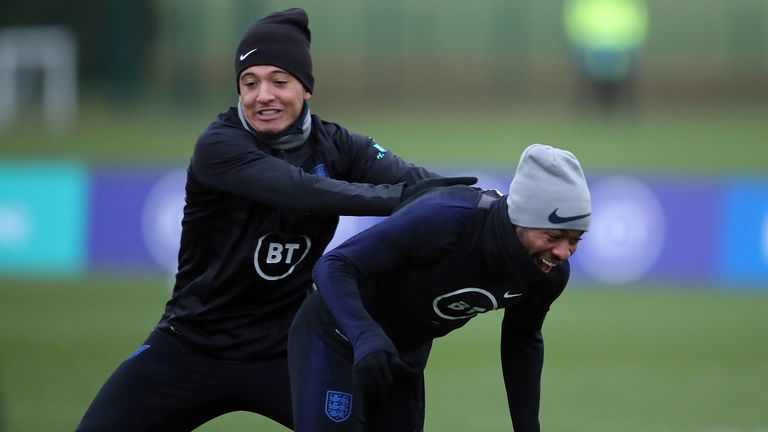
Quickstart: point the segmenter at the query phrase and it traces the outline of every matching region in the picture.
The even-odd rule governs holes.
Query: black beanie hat
[[[270,14],[252,23],[246,30],[239,44],[235,57],[236,85],[239,93],[239,78],[243,70],[255,65],[273,65],[285,70],[297,78],[309,93],[313,92],[314,79],[312,73],[312,62],[310,52],[311,35],[308,25],[308,17],[303,9],[292,8]]]

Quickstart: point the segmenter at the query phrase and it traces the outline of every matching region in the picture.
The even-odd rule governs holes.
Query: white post
[[[18,61],[16,51],[10,38],[6,37],[5,31],[0,32],[0,130],[7,128],[15,118],[17,106],[17,90],[18,84],[17,79]]]
[[[77,49],[75,39],[68,29],[56,26],[49,27],[20,27],[10,28],[0,31],[0,129],[9,127],[16,118],[18,109],[18,74],[30,69],[40,69],[43,73],[42,100],[43,110],[43,119],[47,127],[56,131],[61,131],[70,127],[76,119],[78,107],[77,94]]]

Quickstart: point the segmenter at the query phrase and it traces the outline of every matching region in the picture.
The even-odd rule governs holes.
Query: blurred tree
[[[404,96],[403,81],[404,54],[406,50],[403,37],[404,6],[402,0],[392,0],[388,2],[365,2],[362,18],[365,22],[365,30],[363,36],[365,51],[362,59],[363,67],[363,93],[369,97],[380,98],[398,98]]]
[[[102,49],[101,53],[105,60],[106,84],[111,100],[120,103],[136,103],[145,87],[151,55],[151,50],[156,34],[156,13],[151,0],[107,0],[99,3],[103,3],[105,24]]]
[[[754,1],[735,4],[729,9],[728,14],[724,17],[727,21],[727,46],[732,69],[730,73],[735,76],[746,75],[746,78],[763,75],[768,68],[768,1]],[[751,79],[743,79],[744,83],[752,83]]]
[[[124,102],[135,99],[140,95],[156,29],[152,0],[71,0],[64,2],[56,0],[11,0],[0,2],[0,27],[24,26],[59,25],[67,27],[74,33],[78,47],[78,69],[80,74],[81,88],[87,91],[105,91],[113,101]]]
[[[490,40],[488,44],[488,54],[491,64],[491,76],[488,82],[488,93],[499,101],[506,101],[510,95],[519,96],[527,96],[529,91],[527,84],[526,67],[530,51],[529,29],[530,21],[530,4],[527,2],[496,0],[493,4],[488,18],[490,27]],[[500,82],[502,87],[503,91],[499,91]]]

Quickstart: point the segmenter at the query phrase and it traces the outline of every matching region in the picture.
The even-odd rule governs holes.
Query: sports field
[[[765,286],[733,291],[716,287],[663,285],[622,287],[574,285],[556,302],[545,325],[546,351],[541,416],[545,432],[768,432],[768,291]],[[522,107],[485,113],[431,110],[428,119],[417,109],[324,114],[353,128],[374,135],[383,146],[413,161],[440,166],[510,167],[510,177],[520,151],[531,142],[542,142],[573,149],[588,171],[653,172],[668,175],[765,175],[768,156],[767,106],[753,105],[727,108],[687,107],[655,109],[609,119],[568,108]],[[63,280],[0,279],[0,430],[5,432],[72,431],[93,396],[116,365],[139,345],[160,316],[169,292],[170,280],[162,275],[122,275],[93,275]],[[150,111],[128,115],[96,110],[83,112],[83,124],[69,134],[50,136],[32,123],[1,137],[0,152],[3,158],[66,158],[96,165],[156,163],[166,165],[185,165],[194,138],[209,120],[210,114],[173,118]],[[436,343],[428,372],[428,430],[449,432],[510,430],[499,365],[498,323],[502,313],[490,313]],[[283,431],[279,427],[255,415],[234,413],[203,426],[200,431]]]
[[[632,290],[573,286],[555,304],[545,325],[546,353],[541,416],[544,430],[597,432],[634,431],[663,432],[765,432],[768,428],[765,406],[768,381],[768,296],[753,294],[724,294],[706,290],[681,290],[670,287],[638,287]],[[120,279],[98,277],[69,281],[37,281],[3,280],[0,296],[2,363],[1,374],[4,432],[72,431],[88,403],[113,368],[138,346],[159,317],[168,292],[168,281],[162,278]],[[478,431],[510,430],[498,358],[498,324],[502,313],[490,313],[475,320],[466,327],[437,342],[428,372],[428,431]],[[256,415],[235,413],[201,427],[201,431],[280,431],[285,429]]]

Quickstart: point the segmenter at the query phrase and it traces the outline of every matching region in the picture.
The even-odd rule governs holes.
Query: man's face
[[[268,65],[257,65],[245,69],[241,74],[239,79],[240,99],[243,109],[244,115],[254,129],[260,132],[273,134],[281,132],[293,123],[301,113],[304,102],[311,97],[311,93],[306,91],[300,81],[291,74],[280,68]]]
[[[522,244],[538,268],[547,273],[574,254],[577,248],[583,232],[579,230],[566,230],[560,229],[516,227],[516,232]]]

